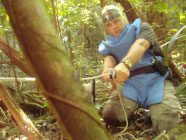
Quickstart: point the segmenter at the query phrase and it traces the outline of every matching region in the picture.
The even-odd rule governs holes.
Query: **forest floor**
[[[13,95],[15,99],[26,114],[31,120],[35,126],[43,136],[49,140],[68,140],[63,134],[59,125],[55,118],[52,114],[48,108],[48,104],[46,100],[41,93],[38,92],[33,88],[26,92],[22,92],[23,97],[22,99],[18,98],[20,96],[15,96],[17,92],[15,89],[11,88],[9,90]],[[157,132],[152,130],[152,125],[151,120],[149,114],[149,110],[143,109],[141,108],[132,115],[128,121],[128,126],[126,131],[121,135],[114,140],[174,140],[186,140],[186,116],[185,111],[186,113],[186,107],[182,107],[182,111],[180,113],[180,119],[183,121],[179,125],[168,132],[157,133]],[[0,101],[0,140],[26,140],[24,135],[19,128],[16,122],[1,100]],[[106,88],[111,85],[102,84],[98,84],[102,81],[98,81],[96,88],[96,100],[95,107],[100,111],[105,102],[109,97],[111,88]],[[113,136],[117,134],[126,128],[126,124],[125,123],[117,125],[108,125],[103,123],[107,129]]]

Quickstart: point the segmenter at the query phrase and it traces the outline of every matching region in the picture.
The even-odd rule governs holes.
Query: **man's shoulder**
[[[145,22],[141,22],[140,33],[139,32],[138,36],[153,36],[154,38],[154,33],[153,29],[149,23]]]
[[[146,22],[141,22],[141,30],[146,30],[144,29],[149,30],[147,29],[152,30],[152,28],[150,24]]]
[[[157,41],[156,40],[154,34],[153,28],[151,27],[149,23],[145,22],[143,22],[142,21],[141,26],[140,32],[136,38],[137,39],[144,39],[150,42],[151,45],[155,45]]]

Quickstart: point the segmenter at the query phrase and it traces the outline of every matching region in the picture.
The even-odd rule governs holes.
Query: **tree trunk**
[[[143,20],[142,16],[139,15],[137,11],[137,10],[134,5],[127,0],[114,0],[117,2],[121,4],[124,9],[124,11],[126,14],[127,18],[129,22],[130,23],[134,21],[135,19],[140,17],[144,22],[144,18]]]
[[[107,132],[102,125],[100,121],[100,117],[98,114],[98,112],[91,103],[89,103],[83,94],[82,86],[78,79],[74,79],[74,75],[73,68],[70,62],[70,60],[60,42],[61,42],[59,37],[51,21],[47,15],[43,6],[39,0],[15,0],[3,0],[3,3],[6,9],[10,19],[12,26],[21,45],[23,51],[30,63],[33,68],[35,76],[40,83],[43,91],[48,100],[53,111],[61,125],[64,131],[68,133],[69,139],[78,140],[107,140],[111,139]]]

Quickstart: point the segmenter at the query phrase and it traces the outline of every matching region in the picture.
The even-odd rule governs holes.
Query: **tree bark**
[[[11,62],[11,64],[13,64],[17,66],[18,67],[29,76],[32,76],[33,75],[31,69],[30,69],[28,64],[27,66],[27,62],[23,56],[21,55],[15,50],[1,37],[0,38],[0,49],[10,58]]]
[[[102,125],[100,121],[100,117],[97,110],[93,106],[90,102],[89,104],[83,93],[82,86],[79,79],[74,79],[74,75],[73,68],[70,62],[70,60],[60,42],[61,42],[59,37],[54,27],[46,13],[44,8],[40,1],[41,0],[15,0],[3,0],[3,3],[6,9],[10,19],[13,28],[20,43],[23,51],[26,56],[29,60],[30,64],[33,68],[35,76],[40,83],[43,91],[48,100],[51,107],[53,111],[61,125],[64,131],[68,132],[69,136],[69,139],[78,140],[107,140],[111,139],[109,135]]]
[[[141,18],[144,22],[145,21],[142,17],[142,16],[139,15],[137,11],[137,10],[134,5],[127,0],[114,0],[119,3],[120,3],[123,8],[124,8],[124,12],[126,13],[127,18],[130,24],[132,22],[137,18]]]

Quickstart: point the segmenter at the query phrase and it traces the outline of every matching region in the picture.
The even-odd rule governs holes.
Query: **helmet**
[[[117,17],[120,17],[121,15],[119,12],[118,6],[117,8],[115,5],[107,5],[103,8],[102,13],[102,18],[103,22],[106,22],[111,20]]]

